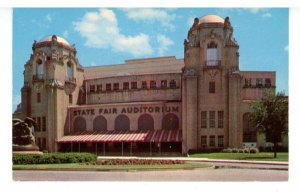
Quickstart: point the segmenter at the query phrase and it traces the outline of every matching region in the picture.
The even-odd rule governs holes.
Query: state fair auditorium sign
[[[113,108],[108,108],[88,109],[80,109],[82,110],[77,109],[73,111],[73,115],[76,116],[89,115],[93,115],[100,114],[98,115],[113,114],[128,114],[135,113],[133,114],[142,113],[174,113],[179,112],[179,106],[156,106],[154,107],[142,106],[140,107],[133,107]]]

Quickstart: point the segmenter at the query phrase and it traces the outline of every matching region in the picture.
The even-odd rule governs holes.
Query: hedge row
[[[170,164],[182,164],[185,162],[181,160],[168,160],[150,159],[111,159],[109,160],[99,160],[95,162],[90,162],[84,163],[82,164],[91,165],[153,165]]]
[[[13,157],[13,164],[52,164],[71,163],[76,163],[87,162],[96,161],[98,157],[94,154],[88,153],[48,153],[46,154],[41,155],[23,154],[14,154]]]
[[[222,152],[227,153],[257,153],[260,151],[256,148],[226,148],[228,149],[223,149]]]

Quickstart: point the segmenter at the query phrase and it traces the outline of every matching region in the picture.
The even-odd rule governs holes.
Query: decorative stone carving
[[[212,80],[214,80],[215,76],[217,75],[218,71],[214,69],[210,69],[212,70],[209,70],[209,75]]]
[[[65,93],[68,95],[72,94],[75,90],[76,86],[76,84],[66,81],[64,87]]]
[[[192,69],[184,69],[183,76],[186,77],[196,76],[196,70],[191,68]]]
[[[224,46],[238,46],[238,44],[234,37],[233,36],[233,28],[230,21],[229,17],[226,17],[224,23],[223,32],[224,30]]]

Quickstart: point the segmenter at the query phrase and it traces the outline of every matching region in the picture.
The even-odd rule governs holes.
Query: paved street
[[[251,169],[230,169],[224,168],[218,169],[206,168],[202,168],[204,169],[188,170],[162,171],[141,171],[133,172],[135,171],[127,172],[99,172],[95,171],[91,172],[83,171],[13,171],[13,179],[16,181],[288,181],[288,171],[271,170]]]

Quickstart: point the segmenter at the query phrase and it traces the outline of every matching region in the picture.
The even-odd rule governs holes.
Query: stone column
[[[228,109],[229,107],[228,114],[228,126],[229,124],[228,130],[229,134],[228,132],[229,137],[228,139],[229,143],[229,147],[242,147],[242,129],[243,129],[240,116],[241,108],[240,110],[241,104],[241,77],[238,71],[236,71],[229,74],[229,86],[228,91],[229,89],[228,102]]]

